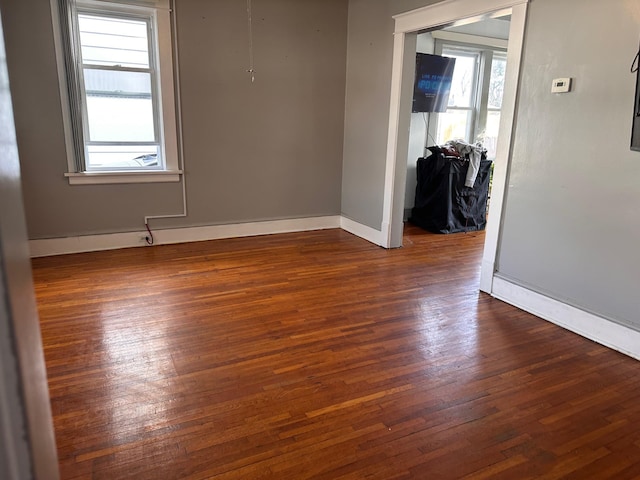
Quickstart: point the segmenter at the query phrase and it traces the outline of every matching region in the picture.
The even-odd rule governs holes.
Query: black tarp
[[[436,233],[450,233],[483,230],[486,225],[486,213],[491,167],[492,162],[483,158],[480,163],[479,171],[473,188],[464,186],[465,182],[469,161],[459,158],[446,156],[441,153],[435,153],[426,158],[418,158],[417,163],[417,182],[415,204],[409,222]]]

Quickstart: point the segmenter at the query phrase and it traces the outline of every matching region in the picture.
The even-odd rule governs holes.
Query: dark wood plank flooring
[[[483,233],[437,236],[409,226],[402,249],[386,251],[339,229],[35,259],[33,263],[62,479],[408,479],[553,479],[640,478],[640,363],[478,292]]]

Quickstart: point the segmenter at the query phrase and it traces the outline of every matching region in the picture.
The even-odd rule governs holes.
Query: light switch
[[[558,78],[553,80],[552,85],[552,93],[565,93],[570,92],[572,80],[571,78]]]

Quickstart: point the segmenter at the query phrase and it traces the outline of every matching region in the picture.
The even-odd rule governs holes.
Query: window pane
[[[483,139],[483,145],[487,150],[487,157],[490,159],[495,159],[496,153],[496,148],[499,130],[499,126],[501,113],[500,111],[488,111],[487,116],[486,130]]]
[[[450,140],[461,139],[468,141],[467,134],[471,119],[471,110],[448,110],[447,112],[438,114],[437,144],[441,144]]]
[[[504,89],[505,74],[506,66],[506,57],[497,55],[494,54],[491,67],[491,75],[490,79],[488,103],[489,108],[495,108],[499,109],[501,108]]]
[[[78,14],[82,59],[84,64],[118,66],[137,68],[149,68],[149,59],[147,30],[147,21],[128,20],[109,17]]]
[[[443,52],[443,56],[456,58],[455,68],[453,76],[448,106],[468,108],[472,107],[474,90],[473,86],[476,76],[476,56],[451,54]]]
[[[87,148],[87,169],[94,169],[117,168],[130,168],[134,169],[141,168],[152,168],[158,166],[158,146],[101,146],[89,145]]]
[[[106,71],[91,69],[84,69],[88,124],[89,130],[89,141],[96,142],[112,141],[117,142],[151,142],[156,141],[151,93],[151,76],[147,73],[136,72]]]
[[[100,94],[125,96],[151,98],[151,77],[149,73],[93,69],[85,68],[83,71],[86,93],[96,95]]]

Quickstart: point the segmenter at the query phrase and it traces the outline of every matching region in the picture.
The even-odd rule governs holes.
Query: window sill
[[[128,184],[151,183],[159,183],[178,182],[183,173],[180,169],[170,171],[123,171],[68,173],[63,174],[68,178],[70,185],[86,185],[109,184]]]

